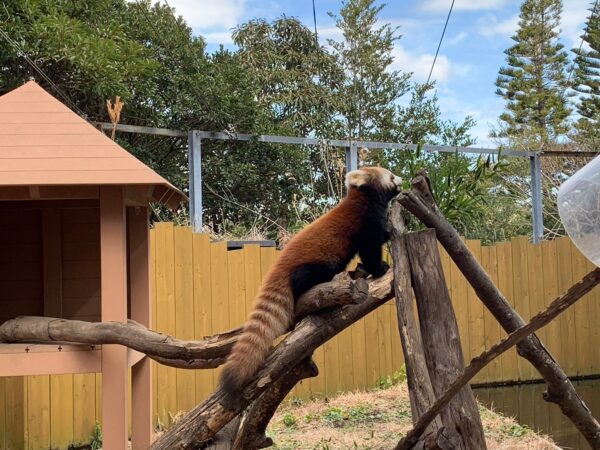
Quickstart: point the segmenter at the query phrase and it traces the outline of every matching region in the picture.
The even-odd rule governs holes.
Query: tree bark
[[[510,305],[506,299],[496,287],[491,279],[468,249],[456,231],[448,222],[436,206],[425,174],[417,176],[413,181],[411,190],[400,195],[398,201],[425,225],[436,230],[437,238],[474,289],[480,299],[505,330],[510,333],[525,325],[524,321]],[[545,400],[557,404],[565,416],[570,419],[594,449],[600,449],[600,425],[578,394],[566,374],[535,335],[530,335],[517,345],[518,354],[532,363],[544,379],[548,387],[544,395]]]
[[[407,235],[406,240],[419,318],[422,342],[430,378],[436,397],[440,396],[464,368],[464,358],[456,319],[445,281],[434,230],[430,229]],[[441,421],[446,431],[446,436],[453,442],[452,448],[458,450],[475,450],[486,449],[485,438],[477,404],[470,386],[464,386],[440,413]]]
[[[413,295],[409,259],[406,242],[405,227],[401,212],[402,208],[399,203],[395,202],[391,205],[389,221],[391,228],[391,251],[393,262],[395,300],[400,338],[404,356],[406,369],[413,424],[429,409],[436,399],[425,358],[420,332],[416,322],[413,307]],[[439,418],[435,419],[425,434],[434,433],[443,427]]]
[[[574,285],[564,294],[556,299],[543,311],[534,316],[528,324],[516,330],[504,339],[476,357],[470,363],[435,402],[427,412],[421,416],[414,427],[397,445],[396,450],[407,450],[413,447],[420,437],[428,429],[429,423],[435,419],[440,412],[456,394],[464,386],[491,361],[499,356],[529,335],[547,324],[580,299],[600,283],[600,267],[588,274],[580,281]]]
[[[266,436],[266,430],[269,423],[279,405],[298,382],[306,378],[318,376],[318,369],[314,362],[308,357],[302,361],[286,374],[277,381],[263,394],[254,402],[249,410],[245,415],[231,450],[255,450],[269,447],[273,445],[272,439]]]
[[[225,399],[225,393],[219,388],[209,398],[188,413],[152,445],[151,450],[191,449],[204,445],[224,426],[277,381],[300,361],[311,355],[316,348],[367,314],[383,304],[392,297],[392,275],[390,271],[378,279],[369,281],[369,297],[357,305],[348,305],[316,313],[302,320],[296,327],[271,353],[262,368],[248,385],[239,393],[239,402],[230,409],[226,409],[222,404]]]

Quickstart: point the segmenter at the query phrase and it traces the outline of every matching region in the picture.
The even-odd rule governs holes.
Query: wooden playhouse
[[[125,321],[130,318],[150,327],[150,307],[148,265],[148,202],[161,202],[175,208],[185,197],[180,191],[33,82],[28,83],[0,97],[0,323],[17,316],[32,315],[93,321]],[[152,432],[151,411],[152,404],[150,363],[143,355],[117,345],[97,347],[66,345],[17,344],[0,344],[0,376],[14,376],[73,373],[102,373],[101,414],[105,448],[117,450],[126,449],[128,435],[128,389],[131,381],[132,399],[132,443],[134,449],[147,449]]]

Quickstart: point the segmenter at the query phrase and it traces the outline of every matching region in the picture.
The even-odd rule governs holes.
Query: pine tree
[[[527,145],[544,149],[559,136],[567,132],[567,120],[571,112],[564,95],[567,85],[565,70],[568,63],[568,57],[563,45],[558,42],[559,27],[562,8],[562,0],[525,0],[521,6],[519,28],[513,40],[517,43],[505,51],[508,67],[501,67],[496,83],[496,94],[507,100],[506,111],[499,116],[503,126],[497,136],[519,139]]]
[[[572,50],[576,54],[575,63],[575,77],[573,85],[574,90],[582,94],[577,105],[577,111],[581,117],[576,127],[581,131],[588,130],[592,128],[600,122],[600,12],[597,8],[593,8],[584,30],[583,39],[589,46],[589,50],[582,48]]]

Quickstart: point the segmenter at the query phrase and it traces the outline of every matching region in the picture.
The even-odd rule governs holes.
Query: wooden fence
[[[227,251],[226,242],[212,243],[207,235],[193,234],[188,227],[177,227],[170,223],[159,223],[151,233],[151,265],[153,284],[154,328],[183,339],[200,339],[204,336],[228,330],[242,324],[250,308],[261,279],[277,257],[276,249],[249,245],[240,250]],[[70,442],[89,442],[95,421],[100,417],[100,374],[0,378],[0,445],[4,449],[41,448],[66,448]],[[478,241],[468,241],[468,246],[517,310],[527,320],[593,268],[566,237],[532,246],[525,237],[483,248]],[[330,395],[340,391],[376,387],[381,379],[401,369],[403,361],[398,335],[395,307],[390,301],[317,350],[314,356],[321,375],[304,382],[293,390],[292,396],[303,397]],[[570,376],[600,374],[600,290],[596,290],[537,334]],[[457,317],[465,354],[469,358],[487,349],[504,335],[497,323],[478,300],[469,285],[446,254],[441,251],[444,270]],[[196,371],[174,369],[155,364],[154,408],[157,424],[168,425],[178,411],[187,411],[212,392],[217,384],[219,369]],[[490,364],[474,381],[478,383],[527,380],[539,378],[532,366],[511,350]]]

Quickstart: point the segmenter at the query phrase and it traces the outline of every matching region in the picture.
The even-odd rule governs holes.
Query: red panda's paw
[[[378,278],[384,275],[388,271],[390,267],[388,263],[384,261],[382,261],[378,269],[371,273],[374,278]]]

